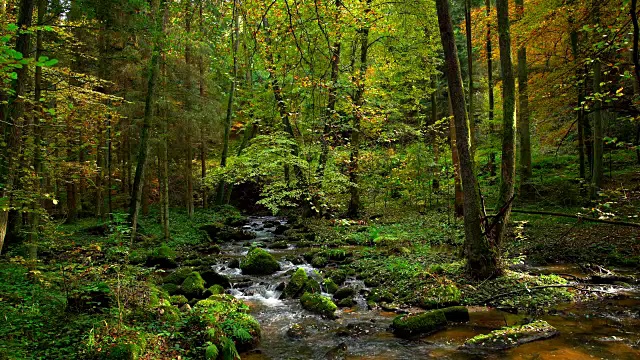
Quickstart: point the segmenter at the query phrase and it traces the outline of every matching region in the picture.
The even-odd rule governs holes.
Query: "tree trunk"
[[[464,196],[462,186],[460,171],[460,162],[457,145],[456,144],[456,135],[455,122],[453,116],[453,106],[450,94],[448,97],[450,118],[449,126],[450,130],[450,143],[452,154],[452,162],[454,170],[454,195],[455,193],[454,202],[454,215],[461,218],[464,214]]]
[[[579,81],[577,87],[578,94],[577,99],[579,109],[577,115],[578,144],[579,166],[579,177],[586,180],[585,161],[585,145],[584,122],[584,108],[582,104],[583,100],[583,83]],[[570,36],[572,52],[575,64],[577,68],[579,64],[578,56],[579,58],[578,47],[578,34],[576,30],[572,30]],[[579,75],[579,69],[576,73]]]
[[[498,16],[498,25],[500,56],[500,60],[503,77],[503,125],[502,148],[501,181],[498,203],[499,215],[496,219],[495,233],[488,236],[495,242],[496,250],[500,247],[503,238],[510,218],[511,207],[514,194],[516,166],[516,141],[515,82],[511,52],[511,44],[508,0],[497,0],[496,5]]]
[[[228,99],[227,109],[224,127],[223,148],[220,165],[222,167],[226,167],[227,159],[229,151],[229,142],[230,132],[233,114],[233,104],[237,81],[238,63],[237,58],[239,39],[239,12],[237,8],[238,2],[234,0],[233,7],[233,18],[232,25],[233,29],[232,36],[233,59],[232,78]],[[222,205],[225,198],[225,190],[227,186],[223,180],[221,180],[218,185],[216,196],[216,205]]]
[[[631,4],[630,15],[633,23],[632,58],[633,65],[635,77],[635,88],[640,88],[640,53],[639,49],[640,35],[640,26],[638,22],[637,9],[637,0],[631,0]],[[640,122],[637,126],[635,143],[636,149],[637,162],[640,166]],[[640,95],[640,92],[636,92],[636,95]]]
[[[471,133],[471,144],[472,156],[475,156],[477,145],[478,129],[475,123],[474,101],[473,96],[474,92],[473,73],[473,52],[472,43],[471,20],[471,9],[472,7],[471,0],[465,0],[465,17],[467,58],[468,74],[468,100],[469,98],[468,107],[468,115],[470,123]]]
[[[597,199],[598,193],[602,186],[603,172],[603,130],[602,107],[602,101],[597,99],[594,101],[593,122],[593,162],[591,184],[591,189],[590,193],[591,199]],[[594,59],[593,64],[593,95],[596,96],[601,93],[602,72],[600,59]],[[592,0],[592,4],[595,10],[593,17],[594,24],[599,24],[598,4],[596,4],[595,0]]]
[[[436,5],[441,38],[445,56],[445,64],[457,136],[456,146],[460,157],[461,178],[465,192],[464,204],[465,253],[469,273],[474,277],[483,279],[498,275],[500,271],[497,253],[482,232],[481,224],[482,214],[480,205],[479,192],[474,162],[471,156],[469,126],[466,110],[465,98],[457,52],[452,22],[449,10],[448,0],[436,0]]]
[[[149,130],[151,126],[156,83],[158,75],[158,66],[161,49],[161,35],[163,31],[161,24],[160,8],[164,6],[164,0],[153,0],[155,24],[153,31],[154,43],[154,48],[150,59],[148,80],[143,123],[141,131],[140,140],[137,163],[134,181],[133,192],[130,203],[129,212],[129,218],[132,227],[131,232],[132,243],[136,236],[138,217],[141,202],[143,181],[148,151]]]
[[[520,139],[520,179],[522,194],[530,194],[530,186],[528,182],[532,175],[531,158],[530,119],[529,105],[527,55],[526,47],[524,45],[519,48],[517,53],[518,61],[519,116],[518,127]],[[522,19],[524,15],[524,0],[516,0],[516,10],[518,19]]]
[[[494,118],[494,93],[493,78],[492,55],[491,25],[491,0],[485,0],[486,16],[487,25],[486,38],[487,64],[487,70],[488,78],[487,76],[488,88],[489,111],[488,118],[491,122]]]
[[[20,154],[22,139],[21,129],[24,121],[25,103],[24,99],[28,76],[28,65],[23,65],[22,68],[15,69],[17,76],[13,86],[14,94],[9,98],[8,111],[8,121],[4,124],[5,128],[4,134],[7,141],[6,147],[0,168],[2,177],[0,179],[4,184],[0,198],[4,198],[8,199],[10,207],[12,201],[14,186],[18,180],[17,176],[19,163],[17,161]],[[17,26],[21,29],[30,27],[32,23],[34,4],[34,0],[21,0]],[[0,252],[1,254],[7,232],[9,225],[9,210],[3,206],[0,210]],[[29,45],[31,36],[29,32],[18,32],[15,50],[28,58],[29,50]]]
[[[439,146],[437,137],[437,133],[434,128],[431,132],[431,139],[433,148],[434,156],[434,160],[432,186],[432,190],[436,191],[439,190],[440,186],[439,178],[440,174],[439,157]],[[438,83],[435,75],[432,76],[431,83],[432,90],[431,97],[431,125],[434,126],[437,122],[437,103]]]
[[[359,179],[359,151],[361,141],[360,136],[361,123],[364,118],[364,97],[368,56],[369,40],[368,42],[369,31],[369,27],[365,26],[359,30],[361,35],[360,52],[360,68],[356,78],[357,86],[353,100],[354,110],[354,117],[350,142],[351,151],[350,156],[349,172],[350,186],[350,198],[347,213],[350,218],[355,218],[359,217],[362,206],[360,198]],[[366,18],[370,11],[371,0],[367,0],[364,17]]]

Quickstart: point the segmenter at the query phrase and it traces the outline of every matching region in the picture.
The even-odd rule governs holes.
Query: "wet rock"
[[[308,276],[303,268],[298,268],[294,274],[291,277],[285,288],[282,293],[280,299],[295,298],[301,296],[304,286],[308,279]]]
[[[286,225],[280,224],[276,226],[273,232],[277,235],[282,235],[285,231],[289,229],[290,228]]]
[[[355,295],[355,291],[353,288],[347,287],[344,287],[340,288],[335,292],[333,296],[335,300],[341,300],[347,298],[353,298]]]
[[[201,276],[198,272],[194,271],[186,277],[181,286],[182,292],[189,298],[196,298],[202,296],[205,290],[205,282]]]
[[[543,320],[539,320],[525,325],[518,325],[509,327],[505,327],[499,330],[495,330],[488,334],[479,335],[466,341],[462,347],[466,349],[477,349],[498,350],[507,349],[531,342],[551,338],[560,334],[555,328]]]
[[[301,298],[300,301],[303,308],[313,313],[321,315],[330,318],[335,318],[335,311],[337,310],[337,306],[329,299],[317,293],[310,293],[306,292]]]
[[[284,282],[282,282],[277,285],[279,286],[276,286],[275,290],[278,291],[284,291],[285,287],[286,289],[286,283]]]
[[[344,298],[346,299],[342,299],[336,302],[337,306],[341,308],[348,307],[353,307],[355,304],[355,300],[354,302],[353,298]]]
[[[447,323],[447,320],[443,311],[439,310],[432,310],[423,313],[408,315],[402,315],[395,318],[392,324],[391,329],[394,334],[399,337],[409,338],[419,335],[429,334],[440,330],[446,327]]]
[[[470,320],[469,313],[468,309],[464,306],[455,306],[442,309],[448,322],[467,322]]]
[[[329,360],[344,360],[348,354],[348,349],[347,344],[343,342],[334,348],[328,351],[325,355],[324,359]]]
[[[287,241],[285,240],[280,240],[282,241],[277,241],[272,243],[268,245],[268,248],[277,249],[285,249],[289,247],[289,245]]]
[[[302,324],[295,323],[290,326],[286,333],[289,338],[294,339],[301,339],[307,337],[309,334],[305,326],[301,325]]]
[[[250,240],[255,238],[257,236],[254,232],[242,229],[235,228],[225,225],[221,223],[213,223],[211,224],[207,224],[200,227],[200,230],[203,230],[208,236],[210,240],[215,242],[236,241]]]
[[[240,268],[240,260],[236,258],[229,260],[228,266],[229,268],[234,269]]]
[[[263,249],[259,248],[252,248],[240,264],[240,268],[244,274],[255,275],[270,275],[280,270],[280,264],[276,261],[272,255]]]
[[[230,280],[228,276],[220,274],[212,270],[205,270],[200,272],[201,276],[205,281],[207,286],[219,285],[226,289],[231,287]]]

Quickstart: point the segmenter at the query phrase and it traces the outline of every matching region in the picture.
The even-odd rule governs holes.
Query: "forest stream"
[[[241,270],[228,267],[229,258],[215,266],[215,270],[230,277],[232,283],[231,294],[249,304],[252,314],[262,326],[262,339],[259,348],[242,355],[242,359],[422,359],[426,358],[455,359],[640,359],[640,289],[636,287],[620,288],[597,287],[597,291],[618,291],[615,299],[561,305],[549,310],[542,318],[559,330],[560,335],[552,339],[525,344],[509,350],[489,353],[471,352],[459,348],[468,338],[526,320],[526,315],[517,315],[485,307],[470,307],[470,322],[464,324],[451,326],[445,330],[414,340],[396,338],[388,329],[396,313],[377,309],[369,309],[363,296],[368,290],[361,281],[351,278],[344,284],[357,289],[356,306],[339,311],[337,320],[325,319],[305,311],[296,299],[279,300],[282,284],[287,280],[292,269],[303,268],[309,276],[316,276],[315,269],[299,256],[303,250],[290,246],[284,250],[268,249],[281,264],[281,271],[269,276],[243,276]],[[252,241],[262,243],[268,248],[270,243],[284,238],[273,234],[273,227],[264,227],[278,221],[285,223],[284,219],[272,217],[251,217],[245,229],[254,231],[258,237]],[[248,252],[251,242],[241,241],[223,244],[222,251],[232,257],[242,258]],[[557,273],[580,275],[579,270],[568,265],[530,268],[537,273]],[[295,337],[289,330],[295,323],[298,331]]]

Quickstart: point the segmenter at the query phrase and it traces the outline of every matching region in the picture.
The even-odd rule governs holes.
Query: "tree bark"
[[[526,46],[522,45],[517,51],[518,63],[519,115],[518,127],[520,139],[520,179],[522,194],[529,194],[530,191],[528,182],[532,175],[532,170],[531,163],[532,163],[530,131],[530,118],[529,105],[528,82],[527,53]],[[515,0],[516,10],[518,19],[522,19],[524,15],[524,0]]]
[[[632,60],[634,69],[635,79],[635,84],[637,88],[640,88],[640,53],[639,49],[640,35],[640,26],[638,22],[637,9],[637,0],[632,0],[631,5],[630,14],[633,25],[632,56]],[[640,122],[637,126],[635,143],[636,149],[637,162],[640,166]],[[636,95],[640,95],[640,93],[636,92]]]
[[[226,116],[224,126],[223,148],[220,165],[222,168],[226,167],[229,150],[229,141],[231,125],[233,114],[233,104],[237,81],[238,63],[237,58],[239,39],[239,18],[237,6],[238,4],[236,0],[234,0],[233,7],[232,36],[231,43],[232,41],[233,57],[232,80],[229,92]],[[219,205],[223,204],[225,197],[225,190],[227,186],[223,180],[221,180],[218,185],[216,197],[216,204]]]
[[[154,39],[153,51],[150,59],[147,89],[145,100],[145,106],[143,124],[141,131],[138,155],[132,197],[131,195],[129,218],[131,225],[131,241],[135,240],[137,229],[138,217],[141,204],[143,181],[148,152],[149,129],[150,129],[153,116],[153,106],[155,99],[155,90],[158,74],[158,66],[161,50],[161,35],[163,31],[161,24],[161,9],[165,4],[164,0],[153,0],[155,24],[152,35]]]
[[[453,115],[453,107],[450,94],[448,97],[450,118],[449,126],[450,132],[450,143],[452,154],[452,161],[454,172],[454,214],[456,217],[460,217],[464,216],[464,196],[462,186],[461,177],[460,160],[456,143],[456,134],[455,123]]]
[[[360,52],[360,68],[356,80],[357,86],[353,100],[354,110],[354,117],[350,142],[351,151],[350,156],[349,172],[350,184],[350,199],[348,207],[347,214],[350,218],[355,218],[359,217],[362,207],[360,198],[359,179],[359,151],[361,141],[360,137],[361,123],[364,118],[364,94],[365,90],[366,74],[368,67],[369,27],[365,26],[359,30],[361,35]],[[371,0],[367,0],[364,17],[366,18],[371,10]]]
[[[471,0],[465,0],[465,11],[466,43],[467,56],[468,78],[468,100],[469,98],[468,107],[468,114],[471,130],[471,144],[472,156],[475,156],[477,145],[478,133],[478,129],[475,123],[475,116],[473,96],[474,92],[473,73],[473,50],[472,43],[471,20],[471,9],[472,7]]]
[[[8,111],[8,121],[4,124],[5,128],[4,134],[7,140],[6,150],[4,152],[0,169],[4,186],[0,198],[4,198],[8,202],[7,207],[4,206],[0,207],[0,253],[1,253],[7,233],[9,225],[9,207],[12,201],[14,187],[18,179],[18,157],[21,153],[20,151],[22,143],[22,133],[21,129],[24,121],[25,103],[24,99],[28,77],[28,65],[24,65],[20,68],[15,70],[17,76],[13,87],[14,95],[9,98]],[[33,16],[34,4],[34,0],[21,0],[17,25],[19,29],[25,29],[31,26]],[[15,50],[28,58],[29,50],[29,45],[31,36],[29,32],[18,32]]]
[[[603,172],[603,130],[602,107],[602,101],[598,97],[601,92],[602,72],[600,59],[595,59],[593,62],[593,94],[596,99],[594,104],[593,121],[593,162],[591,184],[591,191],[590,193],[591,199],[597,199],[598,193],[602,186]],[[593,20],[596,25],[599,21],[599,15],[596,10]],[[593,6],[597,9],[598,5],[592,0]]]
[[[467,267],[470,274],[474,277],[484,279],[498,275],[500,271],[497,253],[482,232],[481,223],[482,216],[479,195],[479,190],[475,170],[474,162],[471,156],[469,126],[466,110],[465,98],[457,52],[452,22],[449,10],[448,0],[436,0],[437,13],[441,39],[445,56],[445,65],[452,105],[457,137],[456,145],[460,157],[461,177],[465,193],[464,202],[465,254],[467,260]]]
[[[578,80],[577,89],[578,94],[577,99],[579,109],[577,115],[578,144],[579,166],[579,177],[586,180],[585,161],[585,145],[584,122],[584,109],[582,104],[583,100],[583,83]],[[576,30],[572,30],[570,37],[574,64],[578,67],[578,59],[579,55],[578,50],[578,34]],[[579,69],[576,73],[579,75]]]
[[[486,16],[487,25],[486,26],[486,40],[487,62],[487,70],[488,78],[487,76],[488,88],[489,111],[488,118],[491,122],[494,118],[494,109],[495,105],[494,96],[493,75],[492,56],[492,50],[491,27],[491,0],[485,0]]]
[[[496,248],[499,249],[510,217],[512,200],[514,195],[516,166],[516,143],[515,80],[513,70],[513,65],[511,55],[511,43],[508,0],[497,0],[496,5],[498,16],[498,26],[501,68],[503,76],[503,125],[502,148],[501,179],[500,189],[498,203],[498,209],[501,209],[502,216],[496,219],[497,223],[493,230],[496,232],[488,235],[495,243]]]

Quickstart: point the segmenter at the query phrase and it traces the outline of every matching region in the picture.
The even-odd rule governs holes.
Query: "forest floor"
[[[228,352],[250,348],[258,336],[253,318],[245,317],[248,307],[229,295],[217,295],[218,280],[203,275],[226,256],[219,246],[199,229],[203,225],[220,223],[240,227],[247,219],[233,208],[223,207],[216,210],[199,210],[190,220],[182,210],[171,211],[171,241],[163,242],[156,208],[142,218],[139,238],[130,245],[123,214],[117,215],[111,224],[105,225],[98,219],[83,219],[72,225],[51,223],[51,233],[36,246],[29,244],[12,247],[0,260],[0,313],[4,319],[0,332],[0,359],[73,358],[174,358],[178,356],[201,359],[214,343],[217,351]],[[596,300],[617,295],[589,290],[594,278],[608,278],[617,286],[624,287],[640,267],[640,229],[544,215],[513,214],[513,223],[504,250],[505,274],[495,279],[477,282],[466,276],[460,248],[463,241],[461,221],[450,217],[441,209],[423,212],[400,207],[371,212],[366,221],[312,219],[302,220],[291,214],[284,235],[288,244],[294,244],[300,262],[311,264],[324,279],[331,279],[340,286],[348,278],[355,278],[367,287],[366,300],[369,306],[400,313],[419,308],[428,309],[457,304],[490,306],[513,312],[539,314],[554,311],[553,305],[574,301]],[[636,222],[640,205],[640,171],[634,166],[616,169],[616,182],[609,181],[600,201],[586,207],[579,190],[568,189],[563,175],[539,176],[546,183],[537,185],[537,198],[519,203],[518,208],[601,216]],[[195,297],[168,294],[167,275],[177,277],[176,267],[202,272],[204,279],[194,279],[204,291]],[[214,297],[220,306],[206,308],[197,301],[205,295]],[[538,166],[537,172],[553,170],[553,164]],[[196,309],[190,313],[185,304]],[[217,332],[207,332],[213,325]]]

